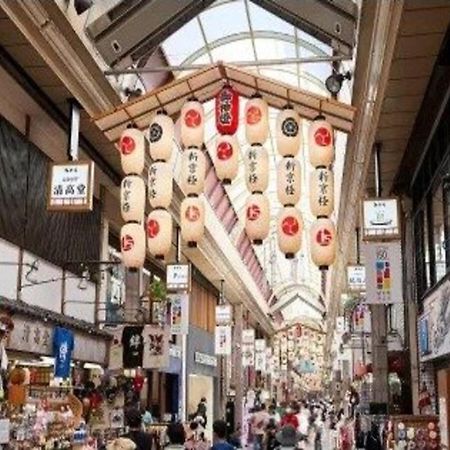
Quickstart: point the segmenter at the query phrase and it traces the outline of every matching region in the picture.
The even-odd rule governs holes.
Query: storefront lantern
[[[119,147],[121,158],[121,163],[122,169],[127,175],[132,174],[141,175],[144,169],[146,148],[146,140],[144,134],[137,128],[130,127],[122,132],[119,143]]]
[[[334,209],[334,177],[332,171],[324,167],[319,167],[311,173],[310,180],[310,206],[312,214],[317,217],[330,217]]]
[[[319,218],[312,224],[310,232],[311,238],[311,257],[313,262],[318,266],[320,270],[327,270],[330,265],[332,265],[335,259],[336,249],[336,232],[334,223],[328,218]]]
[[[122,261],[125,267],[132,269],[137,269],[143,267],[145,260],[146,253],[145,230],[143,225],[141,224],[129,222],[122,226],[121,231],[121,247]]]
[[[161,162],[155,162],[149,167],[148,174],[148,196],[149,202],[152,208],[168,208],[172,201],[173,189],[173,180],[171,167],[169,163],[160,161]]]
[[[301,192],[300,165],[299,161],[293,157],[285,157],[279,161],[277,168],[277,191],[278,199],[283,206],[293,206],[297,204],[300,199]]]
[[[268,113],[268,105],[261,95],[256,94],[247,101],[245,108],[246,141],[250,144],[258,144],[263,145],[267,139],[269,134]]]
[[[236,137],[232,135],[218,135],[216,142],[215,167],[218,178],[222,181],[224,185],[229,185],[234,180],[238,173],[240,148]]]
[[[303,226],[303,221],[299,211],[296,207],[289,206],[282,209],[278,219],[277,231],[278,237],[278,243],[280,251],[285,254],[287,259],[293,259],[296,253],[300,250],[301,246]]]
[[[147,219],[146,229],[147,233],[147,244],[149,252],[157,259],[164,259],[170,252],[172,244],[172,232],[173,228],[172,217],[170,213],[163,209],[154,209],[149,215]]]
[[[145,183],[140,175],[128,175],[122,179],[120,192],[121,202],[121,214],[124,221],[129,222],[138,222],[142,223],[144,219],[145,209],[145,196],[146,192],[145,187]]]
[[[174,123],[172,119],[164,110],[160,110],[154,117],[151,122],[149,128],[149,146],[151,158],[155,161],[167,161],[171,158],[174,135]]]
[[[268,188],[269,174],[269,159],[267,150],[262,145],[254,144],[246,151],[245,158],[245,172],[247,189],[252,193],[259,192],[263,192]]]
[[[246,213],[245,223],[245,227],[248,238],[256,245],[261,245],[264,239],[266,239],[269,233],[270,227],[270,207],[268,198],[263,193],[256,193],[249,196],[247,200],[245,209]]]
[[[182,201],[180,214],[181,222],[181,237],[187,242],[189,247],[197,247],[197,243],[203,238],[205,222],[205,215],[204,200],[194,196],[192,197],[187,197]]]
[[[185,148],[195,146],[200,148],[203,144],[204,140],[204,111],[203,106],[196,98],[190,98],[183,106],[181,110],[181,141]]]
[[[216,127],[219,134],[224,135],[232,135],[236,133],[239,122],[239,94],[231,86],[227,84],[220,90],[215,99],[215,113]]]
[[[287,106],[282,110],[281,110],[277,117],[276,126],[276,140],[278,153],[282,156],[296,156],[299,151],[301,143],[301,122],[298,114],[291,106]]]
[[[327,167],[333,163],[334,159],[334,143],[333,130],[331,124],[325,120],[325,116],[317,116],[310,126],[308,135],[309,155],[310,163],[315,167],[323,166]]]
[[[206,170],[206,159],[203,151],[196,147],[190,147],[182,152],[181,173],[181,177],[180,184],[182,189],[186,195],[200,195],[204,189]]]

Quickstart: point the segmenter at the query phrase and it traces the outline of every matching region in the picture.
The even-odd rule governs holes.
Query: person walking
[[[299,433],[295,427],[291,425],[284,425],[281,429],[276,435],[276,440],[279,442],[281,450],[291,450],[296,449],[299,442],[301,438]]]
[[[210,450],[234,450],[234,447],[226,441],[226,437],[227,427],[226,422],[222,420],[216,420],[213,424],[213,445]]]
[[[270,416],[266,409],[266,405],[264,403],[257,407],[251,421],[253,434],[254,438],[254,450],[262,450],[263,446],[266,429],[267,425],[269,424]]]
[[[125,423],[129,428],[129,432],[124,436],[134,442],[136,446],[136,450],[146,450],[151,449],[152,445],[152,438],[150,434],[143,431],[142,428],[142,416],[139,410],[134,408],[126,409],[125,416]]]
[[[292,407],[288,406],[285,411],[285,413],[281,421],[281,426],[283,427],[289,425],[293,426],[297,431],[299,427],[299,422],[297,417]]]
[[[169,441],[169,445],[164,448],[167,450],[184,450],[185,446],[186,438],[186,432],[184,426],[180,423],[171,423],[167,428],[166,434]],[[146,449],[150,449],[153,447],[149,447]]]

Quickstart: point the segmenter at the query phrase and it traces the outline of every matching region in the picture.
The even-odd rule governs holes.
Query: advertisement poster
[[[394,304],[403,302],[403,295],[401,243],[399,242],[376,242],[366,243],[363,248],[366,271],[366,304]]]
[[[215,355],[231,355],[232,343],[232,333],[231,326],[227,325],[223,325],[219,326],[216,326],[215,331]]]
[[[180,294],[172,294],[167,297],[170,303],[170,317],[171,335],[182,335],[188,333],[189,323],[189,294],[184,293]]]

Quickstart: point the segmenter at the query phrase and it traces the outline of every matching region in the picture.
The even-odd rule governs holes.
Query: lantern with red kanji
[[[155,161],[167,161],[171,158],[174,135],[174,123],[172,119],[164,110],[160,110],[154,117],[151,122],[149,128],[149,149],[151,158]]]
[[[270,230],[270,206],[267,197],[261,193],[256,193],[249,196],[247,200],[245,209],[246,213],[245,222],[245,228],[248,238],[256,245],[261,245],[264,239],[266,239]]]
[[[219,134],[224,135],[232,135],[236,133],[239,122],[239,94],[229,85],[225,85],[215,97],[215,115],[216,127]]]
[[[334,162],[334,143],[333,130],[331,124],[327,122],[324,116],[318,116],[311,124],[309,128],[308,138],[309,154],[310,163],[315,167],[323,166],[328,167]]]
[[[269,174],[269,159],[267,150],[263,146],[255,144],[250,147],[246,152],[245,157],[245,172],[247,189],[252,193],[259,192],[263,192],[268,188]]]
[[[247,101],[245,108],[245,121],[246,139],[249,144],[258,144],[263,145],[267,139],[269,134],[268,111],[268,105],[260,94],[255,94],[252,98]]]
[[[200,195],[204,189],[206,170],[206,159],[203,151],[196,147],[188,147],[182,154],[180,186],[186,195]]]
[[[121,246],[122,261],[125,267],[132,269],[138,269],[144,265],[146,252],[145,233],[144,226],[141,224],[130,222],[122,226],[120,238]]]
[[[121,183],[120,195],[121,199],[121,214],[124,221],[129,222],[138,222],[142,223],[144,219],[145,209],[145,183],[140,175],[129,175],[124,177]]]
[[[311,173],[310,180],[310,206],[312,214],[317,217],[330,217],[334,209],[334,178],[333,173],[331,170],[324,167],[319,167]]]
[[[291,106],[287,106],[282,110],[281,110],[277,117],[276,126],[276,140],[278,153],[282,156],[289,156],[293,157],[297,155],[299,151],[301,143],[301,122],[298,114]]]
[[[180,214],[181,224],[181,237],[187,242],[189,247],[197,247],[197,243],[203,238],[205,222],[205,209],[203,199],[195,196],[187,197],[182,201]]]
[[[152,208],[168,208],[171,204],[173,192],[173,181],[172,172],[170,164],[166,162],[158,161],[150,165],[148,172],[148,196],[149,202]]]
[[[229,185],[238,173],[240,148],[236,137],[232,135],[218,135],[216,142],[215,163],[214,161],[217,177],[222,181],[224,185]]]
[[[144,170],[146,147],[146,140],[144,134],[137,128],[130,127],[123,131],[119,143],[119,148],[120,152],[122,169],[127,175],[132,174],[140,175]]]
[[[296,205],[300,199],[301,192],[300,165],[299,161],[293,157],[285,157],[279,161],[277,169],[277,191],[278,199],[283,206],[291,205],[292,206]]]
[[[311,257],[313,262],[322,270],[327,270],[329,266],[334,263],[336,252],[336,232],[334,223],[328,218],[318,218],[312,225],[310,230],[311,242]]]
[[[172,244],[172,233],[173,227],[171,214],[166,209],[154,209],[149,215],[147,219],[146,229],[147,233],[147,246],[150,253],[157,259],[164,259],[170,252]]]
[[[181,142],[186,147],[196,146],[197,147],[202,147],[204,140],[204,111],[203,106],[196,98],[190,98],[183,106],[181,110],[180,121],[181,119]]]
[[[285,254],[287,259],[293,259],[301,247],[301,242],[303,227],[303,221],[300,213],[298,209],[292,206],[282,208],[282,210],[278,218],[277,232],[278,236],[278,243],[280,251]]]

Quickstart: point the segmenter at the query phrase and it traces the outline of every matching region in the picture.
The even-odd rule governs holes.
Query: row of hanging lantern
[[[247,188],[251,195],[247,198],[245,210],[246,211],[245,226],[246,231],[249,238],[255,245],[260,245],[263,241],[268,236],[270,228],[270,207],[268,198],[264,193],[268,187],[269,177],[269,158],[267,150],[263,146],[268,137],[269,132],[268,115],[268,105],[259,94],[255,94],[252,98],[247,101],[245,108],[245,124],[246,140],[250,145],[245,154],[245,175]]]
[[[205,211],[204,200],[200,196],[204,190],[206,171],[206,159],[203,152],[204,144],[204,132],[205,122],[203,105],[195,98],[190,98],[183,106],[181,110],[181,140],[184,150],[182,154],[181,169],[181,177],[180,184],[182,189],[186,195],[181,204],[180,218],[181,222],[181,234],[183,239],[187,242],[189,247],[196,247],[198,242],[204,234],[205,218]]]
[[[301,140],[300,119],[296,111],[288,104],[278,115],[276,123],[276,138],[277,150],[282,158],[278,164],[277,169],[277,193],[278,199],[283,207],[277,221],[277,227],[278,243],[280,251],[285,254],[286,258],[290,259],[294,258],[295,254],[300,250],[303,227],[303,221],[300,212],[296,206],[300,199],[301,191],[300,168],[300,164],[296,157],[299,151]]]
[[[312,123],[309,129],[309,157],[311,165],[313,165],[315,169],[310,178],[310,204],[311,212],[316,218],[310,230],[311,236],[311,256],[313,261],[321,270],[325,270],[334,262],[336,250],[336,233],[335,226],[330,217],[334,210],[334,178],[332,168],[335,156],[333,130],[331,126],[321,114]]]

